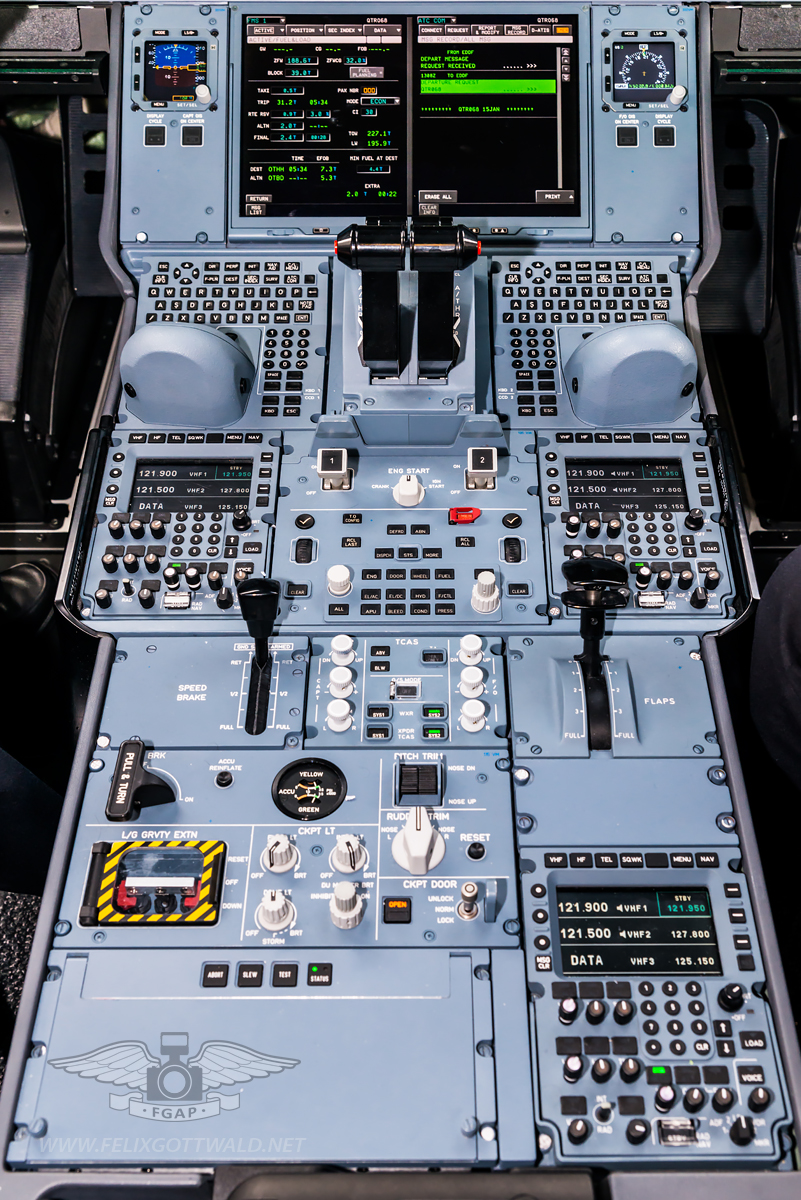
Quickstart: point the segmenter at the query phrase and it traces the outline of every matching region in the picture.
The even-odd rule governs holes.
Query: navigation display
[[[407,213],[406,18],[336,16],[336,23],[322,23],[320,16],[303,25],[296,18],[245,16],[242,89],[241,216],[344,216],[354,213],[403,217]]]
[[[230,512],[248,506],[253,468],[253,459],[240,459],[210,460],[138,460],[129,507],[131,513],[166,511],[171,512],[213,511]]]
[[[207,42],[196,41],[166,42],[145,41],[144,98],[150,102],[193,102],[196,98],[195,91],[198,85],[207,83]]]
[[[619,458],[590,459],[568,458],[565,463],[568,494],[571,510],[607,510],[611,509],[653,511],[689,508],[681,459],[658,459],[654,460]]]
[[[502,216],[514,219],[580,215],[578,113],[579,83],[578,16],[527,15],[524,24],[516,16],[337,16],[332,22],[315,15],[303,24],[294,16],[243,15],[241,150],[239,212],[241,217],[346,217],[360,215],[393,217]]]
[[[722,969],[708,890],[702,888],[652,889],[556,888],[562,970],[565,975],[629,974],[721,975]]]
[[[413,216],[505,215],[511,218],[553,215],[570,216],[579,214],[577,16],[527,15],[528,23],[520,24],[519,15],[505,16],[495,13],[484,17],[416,17],[414,40]]]
[[[645,43],[627,42],[615,43],[613,47],[614,102],[663,102],[675,85],[675,50],[672,41]]]

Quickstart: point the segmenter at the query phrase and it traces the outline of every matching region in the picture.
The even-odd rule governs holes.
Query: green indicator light
[[[556,80],[486,79],[465,79],[461,80],[421,80],[421,94],[512,94],[527,93],[556,94]]]
[[[317,973],[318,969],[316,966],[312,966],[312,973]]]
[[[663,1066],[654,1066],[652,1069],[652,1073],[658,1074],[662,1074],[666,1073],[666,1068]]]

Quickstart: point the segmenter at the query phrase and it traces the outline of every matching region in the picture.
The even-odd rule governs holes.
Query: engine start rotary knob
[[[406,474],[400,478],[392,490],[393,498],[402,507],[413,507],[419,505],[425,497],[425,491],[418,477],[412,474]]]

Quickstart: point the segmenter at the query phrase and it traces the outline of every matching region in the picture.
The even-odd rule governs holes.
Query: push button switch
[[[208,963],[203,965],[202,978],[202,986],[205,988],[223,988],[227,986],[229,969],[228,964],[218,964]]]
[[[237,974],[237,987],[261,987],[263,980],[263,964],[242,963],[238,965]]]
[[[296,987],[298,978],[298,964],[275,963],[273,967],[272,974],[272,987]]]

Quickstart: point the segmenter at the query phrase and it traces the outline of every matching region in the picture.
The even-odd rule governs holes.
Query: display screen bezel
[[[613,100],[615,104],[640,103],[659,103],[665,100],[676,84],[676,50],[674,41],[667,39],[655,39],[651,41],[646,41],[620,39],[613,42],[612,55]],[[656,48],[670,57],[670,82],[660,87],[642,88],[632,88],[620,87],[618,81],[620,67],[627,56],[632,52],[645,48],[649,49]]]
[[[571,456],[565,458],[566,499],[571,511],[611,511],[685,511],[690,507],[683,462],[680,458],[642,457],[627,457],[611,455],[602,457]],[[607,492],[588,492],[582,495],[577,494],[571,484],[571,469],[584,468],[596,472],[613,467],[628,469],[649,465],[674,467],[678,469],[682,493],[662,496],[644,493],[625,496],[611,494]],[[595,474],[596,483],[588,482],[587,487],[600,487],[601,476]]]
[[[134,516],[144,513],[164,512],[173,513],[184,511],[190,513],[194,511],[208,513],[216,511],[233,512],[248,505],[253,480],[254,462],[253,457],[239,456],[235,457],[187,458],[138,458],[135,465],[128,507],[128,511]],[[202,469],[227,465],[247,465],[250,469],[250,475],[237,477],[248,483],[247,492],[239,493],[236,500],[227,500],[219,496],[213,497],[213,501],[199,497],[180,496],[180,502],[164,495],[150,506],[140,504],[136,486],[143,482],[141,473],[144,468],[161,467],[172,469],[179,467],[195,467]]]
[[[162,39],[146,38],[144,45],[143,85],[142,98],[144,102],[161,104],[168,103],[187,103],[196,101],[195,89],[201,84],[208,84],[208,42],[204,39],[185,38],[175,39]],[[168,94],[162,85],[154,85],[153,73],[160,68],[150,65],[150,52],[165,46],[181,46],[202,47],[204,56],[202,79],[199,72],[190,93],[182,94]]]

